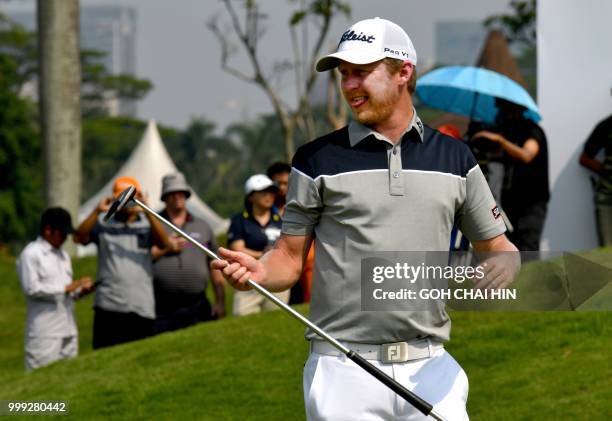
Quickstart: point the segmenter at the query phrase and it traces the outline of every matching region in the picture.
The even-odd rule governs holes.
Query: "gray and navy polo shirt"
[[[96,290],[94,306],[103,310],[124,313],[134,313],[146,318],[155,319],[155,312],[153,285],[153,275],[151,250],[152,242],[151,228],[148,220],[140,214],[135,222],[126,223],[118,221],[114,218],[106,222],[101,214],[90,235],[92,240],[98,247],[98,259],[97,280],[99,284]]]
[[[450,321],[446,313],[382,311],[372,312],[361,311],[361,255],[375,251],[448,251],[451,232],[454,222],[471,241],[490,239],[506,231],[487,183],[471,152],[465,144],[425,126],[414,112],[412,122],[396,146],[382,135],[356,122],[300,147],[293,160],[282,230],[287,235],[313,235],[316,243],[310,319],[339,340],[367,343],[386,343],[428,336],[443,341],[449,340]],[[314,339],[318,336],[309,330],[306,337]]]

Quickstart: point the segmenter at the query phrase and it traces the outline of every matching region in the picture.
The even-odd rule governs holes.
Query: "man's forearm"
[[[599,175],[603,172],[603,163],[591,157],[585,153],[582,153],[579,161],[581,165],[587,168],[593,172]]]
[[[503,233],[491,239],[482,241],[474,241],[473,244],[474,250],[477,252],[517,252],[518,250],[514,244],[508,240],[508,239]]]
[[[274,292],[287,290],[293,286],[299,278],[302,271],[302,267],[303,263],[301,258],[293,257],[282,248],[275,247],[264,255],[260,260],[266,269],[266,278],[260,284],[269,290]]]
[[[539,151],[539,146],[532,146],[528,148],[519,146],[513,143],[504,137],[500,135],[499,137],[499,141],[502,148],[508,155],[514,159],[519,161],[525,164],[529,164],[535,157]],[[535,145],[538,145],[536,139],[528,139],[525,143],[526,146],[528,141],[535,142]],[[534,154],[533,148],[537,151]]]
[[[154,245],[158,246],[161,249],[166,249],[169,245],[168,236],[162,225],[160,221],[147,212],[144,213],[150,224],[151,228],[151,232]]]
[[[215,303],[224,304],[225,302],[225,289],[223,283],[221,283],[213,282],[213,287],[215,298]]]
[[[162,257],[166,254],[166,249],[163,249],[157,246],[158,245],[153,245],[151,249],[151,253],[153,261],[156,261]]]
[[[215,303],[225,303],[225,281],[220,271],[211,268],[211,275],[213,290],[215,297]]]
[[[234,288],[244,291],[251,288],[247,281],[251,279],[271,291],[282,291],[288,289],[296,282],[300,275],[312,241],[311,236],[282,234],[272,249],[258,260],[242,252],[234,251],[220,247],[219,254],[226,261],[215,261],[211,263],[214,268],[222,271],[223,276]]]
[[[97,206],[84,221],[77,227],[73,236],[73,240],[77,243],[82,244],[86,244],[90,242],[89,235],[93,229],[98,219],[100,212],[101,212]]]

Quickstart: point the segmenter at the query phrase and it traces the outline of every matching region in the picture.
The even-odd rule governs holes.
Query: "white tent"
[[[173,173],[178,171],[162,142],[155,121],[150,120],[142,138],[128,159],[120,169],[99,192],[84,203],[79,209],[78,222],[83,221],[103,198],[111,196],[113,183],[120,176],[133,176],[140,182],[144,193],[148,196],[149,206],[153,209],[160,210],[164,208],[164,203],[160,200],[162,179],[166,174]],[[228,226],[228,221],[223,219],[210,208],[193,192],[187,202],[187,208],[194,215],[206,221],[217,235],[226,230]],[[95,253],[95,249],[87,248],[79,248],[79,255]],[[189,179],[189,174],[184,175]]]

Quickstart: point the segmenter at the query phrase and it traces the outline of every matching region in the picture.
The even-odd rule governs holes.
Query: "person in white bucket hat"
[[[281,235],[274,247],[258,260],[244,254],[220,248],[219,253],[225,260],[212,263],[236,289],[247,290],[249,278],[272,291],[288,290],[299,277],[310,245],[314,240],[316,252],[309,320],[435,407],[436,412],[449,420],[467,420],[467,374],[442,346],[450,338],[450,320],[443,307],[438,311],[397,310],[397,299],[378,302],[379,310],[367,311],[373,297],[361,293],[372,284],[372,273],[362,273],[365,256],[373,252],[411,252],[448,251],[451,231],[455,222],[477,251],[517,251],[504,234],[505,228],[483,174],[466,145],[422,124],[413,106],[412,97],[415,88],[417,55],[410,39],[402,27],[385,19],[376,18],[358,21],[342,34],[336,51],[320,59],[316,65],[317,71],[340,70],[342,91],[355,119],[347,126],[301,146],[293,158]],[[309,420],[422,420],[425,416],[309,329],[305,336],[310,342],[310,355],[304,367],[303,380],[306,415]],[[488,269],[476,287],[493,289],[506,288],[521,263],[514,260],[496,276]]]
[[[202,259],[201,251],[165,225],[165,230],[168,235],[168,244],[164,249],[154,245],[151,249],[153,260],[153,280],[156,318],[154,328],[156,334],[181,329],[202,322],[223,318],[225,314],[225,306],[224,281],[218,271],[209,270],[210,259]],[[160,215],[205,246],[213,250],[217,249],[217,243],[213,230],[206,221],[192,214],[187,207],[187,201],[193,192],[182,173],[174,172],[165,175],[162,179],[161,200],[166,204]],[[214,304],[209,302],[206,292],[210,284],[214,298]]]

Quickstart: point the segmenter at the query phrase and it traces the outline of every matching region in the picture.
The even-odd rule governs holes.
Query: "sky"
[[[137,15],[137,76],[152,80],[154,88],[138,105],[138,116],[144,120],[153,119],[162,124],[184,129],[192,118],[201,117],[214,122],[220,131],[231,123],[254,119],[260,114],[272,112],[272,107],[268,98],[259,87],[246,83],[223,71],[220,66],[220,49],[217,41],[206,27],[206,22],[212,17],[217,16],[229,23],[221,1],[206,0],[80,0],[81,7],[91,5],[119,5],[133,7]],[[326,44],[329,51],[352,22],[377,16],[392,20],[404,28],[411,38],[418,54],[419,67],[432,64],[435,56],[434,30],[436,21],[481,21],[487,16],[510,11],[508,0],[347,0],[351,8],[351,18],[339,17],[333,21]],[[280,0],[261,0],[262,12],[268,16],[265,33],[260,41],[262,62],[270,69],[275,62],[292,57],[286,21],[300,1]],[[0,4],[3,10],[34,10],[35,0],[11,0]],[[284,99],[291,105],[295,100],[294,86],[286,77],[280,85]],[[230,62],[248,74],[251,70],[245,54],[239,51]],[[312,27],[310,33],[314,36],[315,32]]]

